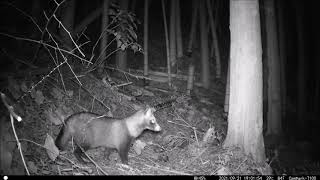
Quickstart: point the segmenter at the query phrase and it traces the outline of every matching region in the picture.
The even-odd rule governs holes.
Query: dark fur
[[[143,130],[147,129],[151,129],[155,127],[150,127],[150,123],[146,120],[140,119],[144,116],[144,112],[138,112],[127,118],[121,120],[113,118],[107,117],[102,117],[99,115],[93,113],[85,112],[76,113],[72,115],[65,120],[65,124],[58,135],[55,143],[57,147],[61,150],[65,150],[67,146],[69,140],[73,137],[73,141],[76,146],[74,153],[75,157],[81,162],[84,163],[83,158],[87,158],[83,152],[93,148],[101,147],[105,147],[105,157],[109,158],[110,153],[112,149],[116,149],[118,152],[121,159],[122,163],[128,164],[128,153],[132,140],[136,138],[129,132],[126,121],[131,121],[134,128],[139,130],[137,136],[141,134]]]

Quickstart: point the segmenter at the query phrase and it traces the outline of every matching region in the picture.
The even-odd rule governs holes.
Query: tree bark
[[[95,19],[99,17],[103,10],[103,7],[100,7],[98,8],[93,11],[83,20],[74,28],[74,34],[77,34],[84,30],[84,28],[94,21]]]
[[[262,47],[261,43],[259,5],[258,0],[230,0],[230,28],[231,36],[230,69],[230,102],[228,120],[228,130],[226,139],[224,143],[224,147],[237,146],[241,148],[247,155],[251,155],[256,162],[265,162],[265,153],[263,136],[262,131],[263,120],[262,103]]]
[[[176,16],[175,18],[176,12],[175,14],[176,7],[175,9],[176,4],[175,0],[170,0],[171,4],[170,21],[170,57],[171,69],[174,73],[175,72],[176,62],[176,30]]]
[[[278,26],[279,48],[280,68],[280,80],[281,98],[281,102],[282,120],[286,115],[286,110],[285,112],[286,106],[286,101],[287,96],[286,87],[287,82],[286,81],[286,68],[287,54],[286,41],[285,26],[284,9],[282,1],[275,1],[277,2],[276,7],[277,5],[277,12]]]
[[[117,51],[116,56],[116,63],[117,67],[121,70],[125,70],[127,67],[127,52],[125,49],[124,51],[120,50],[121,51]],[[120,0],[120,9],[126,11],[128,10],[128,0]],[[118,42],[118,48],[121,44],[122,43],[118,41],[117,44]]]
[[[226,82],[227,80],[225,94],[224,109],[224,113],[227,115],[229,111],[229,107],[230,91],[230,61],[229,59],[228,66],[227,75]]]
[[[136,6],[136,0],[132,0],[131,3],[130,11],[133,12],[135,12]],[[150,3],[149,2],[149,4],[150,4]]]
[[[212,43],[213,41],[212,45],[214,49],[215,60],[216,64],[216,78],[220,79],[221,77],[221,62],[219,49],[219,45],[217,35],[215,23],[213,16],[210,0],[206,0],[206,3],[209,16],[209,23],[211,27],[212,39],[213,37]]]
[[[205,12],[205,3],[204,1],[200,1],[200,30],[201,48],[201,61],[202,65],[201,72],[201,79],[204,86],[204,88],[206,88],[208,89],[210,85],[210,75],[209,62],[208,44],[207,27],[206,29],[207,20]]]
[[[275,7],[274,0],[265,0],[264,3],[265,7],[265,11],[266,33],[266,40],[267,44],[266,48],[268,67],[268,106],[267,119],[268,117],[267,124],[268,124],[267,133],[269,135],[280,135],[282,131],[281,122],[281,102],[280,79],[280,63],[279,54],[278,37],[277,33],[276,20]]]
[[[196,26],[198,18],[197,18],[199,6],[198,7],[199,2],[197,1],[192,1],[193,5],[193,12],[192,17],[191,28],[189,37],[189,41],[187,49],[188,56],[189,55],[193,52],[192,51],[193,41],[195,37]]]
[[[148,23],[149,25],[148,20],[149,0],[145,0],[144,7],[145,8],[144,11],[144,76],[148,77]]]
[[[305,71],[305,66],[307,58],[305,58],[305,45],[304,41],[305,41],[303,24],[303,18],[302,20],[303,13],[300,1],[293,1],[296,3],[294,4],[296,19],[297,40],[298,48],[298,63],[297,82],[298,88],[297,86],[298,92],[298,125],[300,134],[299,135],[301,139],[304,135],[306,130],[306,123],[305,119],[306,113],[306,89],[305,91],[306,86]]]
[[[101,32],[103,35],[100,44],[100,49],[101,59],[105,60],[106,58],[106,50],[104,50],[105,46],[107,45],[108,37],[108,33],[106,33],[105,28],[108,26],[109,22],[108,13],[109,15],[109,0],[104,0],[103,3],[103,9],[101,27]],[[105,63],[101,63],[98,68],[98,72],[101,73],[103,72],[104,67]]]
[[[180,0],[176,0],[176,35],[177,51],[177,58],[181,58],[183,55],[183,46],[182,42],[181,27],[181,22],[180,5]]]
[[[170,60],[169,39],[167,24],[166,19],[166,12],[165,7],[164,0],[161,0],[162,7],[163,19],[165,33],[166,47],[167,63],[168,82],[169,87],[171,87],[171,65]]]

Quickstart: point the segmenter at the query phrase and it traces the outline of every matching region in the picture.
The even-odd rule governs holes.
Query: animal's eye
[[[155,122],[154,118],[153,120],[152,118],[151,123],[154,124]]]

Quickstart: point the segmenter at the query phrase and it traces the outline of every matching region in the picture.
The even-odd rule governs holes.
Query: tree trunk
[[[306,86],[305,71],[305,66],[307,58],[305,58],[305,49],[304,40],[305,40],[303,35],[304,33],[303,24],[303,18],[302,20],[303,12],[301,6],[301,2],[299,1],[294,1],[296,2],[294,5],[296,17],[296,22],[297,36],[298,51],[297,50],[298,56],[298,71],[297,75],[298,103],[298,125],[300,134],[298,136],[303,137],[305,133],[306,129],[306,123],[305,119],[306,113],[306,105],[307,107],[306,100],[306,89],[305,91]]]
[[[202,65],[201,78],[204,88],[207,88],[208,90],[210,83],[210,74],[208,52],[208,43],[207,28],[206,23],[207,25],[207,20],[205,10],[205,3],[204,1],[200,1],[200,30],[201,48],[201,61]]]
[[[229,111],[229,107],[230,91],[230,61],[229,59],[228,65],[227,76],[226,81],[227,81],[226,85],[225,96],[224,107],[224,111],[225,115],[227,115]]]
[[[103,3],[103,9],[101,27],[101,33],[103,33],[102,38],[100,42],[100,49],[101,59],[105,60],[106,58],[106,50],[104,50],[105,46],[107,45],[108,37],[108,33],[106,33],[105,28],[108,26],[109,22],[108,14],[109,12],[109,0],[104,0]],[[103,72],[104,67],[105,63],[101,63],[98,68],[98,72],[101,73]]]
[[[75,0],[68,0],[62,4],[61,12],[62,18],[62,23],[68,31],[72,34],[73,32],[74,20],[75,4]],[[67,46],[68,47],[72,48],[72,39],[71,41],[69,34],[63,29],[65,28],[59,27],[60,35],[62,38],[62,39]]]
[[[209,23],[211,27],[212,39],[213,37],[212,43],[213,41],[212,46],[214,49],[214,53],[215,57],[214,57],[216,64],[216,78],[220,79],[221,77],[221,62],[219,49],[219,45],[217,35],[215,23],[213,16],[210,0],[206,0],[206,3],[209,16]]]
[[[285,112],[286,106],[286,101],[287,96],[286,87],[287,82],[286,81],[286,64],[287,58],[286,39],[285,28],[284,9],[282,2],[283,1],[277,1],[276,0],[278,9],[277,13],[278,25],[279,43],[279,47],[280,67],[280,79],[281,98],[281,102],[282,120],[286,115],[286,110]]]
[[[183,46],[182,42],[181,27],[181,22],[180,5],[180,0],[175,0],[176,2],[176,35],[177,51],[177,58],[181,58],[183,55]]]
[[[116,57],[116,63],[117,67],[121,70],[126,70],[127,66],[127,54],[126,50],[122,51],[122,50],[118,51],[117,50]],[[128,0],[120,0],[120,9],[126,11],[127,11],[128,7]],[[118,41],[117,44],[119,48],[121,44],[122,43]]]
[[[148,77],[148,14],[149,10],[148,12],[149,6],[149,0],[145,0],[144,7],[145,8],[144,11],[144,76]]]
[[[169,43],[169,39],[166,17],[166,13],[164,1],[165,0],[161,0],[162,7],[163,19],[165,34],[166,48],[167,62],[167,66],[168,80],[168,84],[170,88],[171,86],[171,65],[170,60]]]
[[[276,22],[275,7],[274,0],[264,0],[265,10],[266,34],[266,48],[268,67],[268,98],[267,125],[268,123],[267,132],[268,135],[280,135],[282,129],[281,124],[281,102],[280,79],[280,66],[279,51],[277,31]]]
[[[93,11],[77,25],[74,29],[74,34],[77,34],[83,31],[85,27],[86,27],[95,20],[95,19],[99,17],[103,10],[103,7],[99,7]]]
[[[131,3],[130,11],[134,13],[136,8],[136,0],[132,0]]]
[[[216,27],[219,27],[219,11],[221,8],[221,2],[222,1],[218,0],[213,1],[215,2],[213,7],[215,8],[215,14],[214,19],[215,17],[215,23]],[[217,30],[218,32],[218,29]]]
[[[34,20],[38,23],[41,22],[42,19],[39,17],[42,17],[42,9],[41,4],[42,6],[41,2],[43,1],[39,0],[33,0],[32,3],[32,17],[37,18]],[[37,39],[39,38],[39,34],[40,34],[38,30],[35,31],[34,26],[34,24],[31,25],[34,27],[30,28],[29,29],[30,34],[32,38],[33,39]]]
[[[171,0],[171,4],[170,21],[170,55],[171,69],[173,72],[177,72],[175,71],[176,69],[176,32],[175,27],[176,29],[176,16],[175,18],[176,12],[175,14],[176,7],[175,9],[176,4],[175,0]]]
[[[224,143],[224,147],[237,146],[241,148],[247,155],[251,155],[256,162],[265,162],[265,153],[263,136],[262,131],[263,120],[262,103],[262,50],[261,43],[259,5],[258,0],[230,0],[230,31],[231,35],[230,70],[230,102],[228,120],[228,130],[226,139]]]
[[[199,2],[197,1],[192,1],[193,5],[193,7],[191,27],[189,38],[189,44],[188,42],[187,52],[189,56],[191,55],[192,51],[193,41],[195,37],[195,33],[197,21],[198,18],[197,18],[199,6],[198,7]]]
[[[186,92],[190,97],[191,93],[192,89],[193,89],[194,79],[194,70],[195,68],[193,63],[190,63],[188,69],[188,73],[187,88],[187,92]]]

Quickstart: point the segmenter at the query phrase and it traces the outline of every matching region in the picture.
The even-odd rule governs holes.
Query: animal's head
[[[158,132],[159,131],[161,131],[161,128],[159,124],[158,124],[154,115],[155,109],[150,107],[148,107],[144,110],[143,114],[144,112],[144,120],[143,120],[145,127],[145,129],[147,129]]]
[[[161,128],[157,122],[155,117],[154,114],[155,109],[150,107],[147,107],[147,108],[139,110],[134,114],[126,119],[127,127],[129,131],[129,134],[133,137],[138,137],[144,130],[148,129],[152,131],[157,131],[155,132],[161,131]]]

